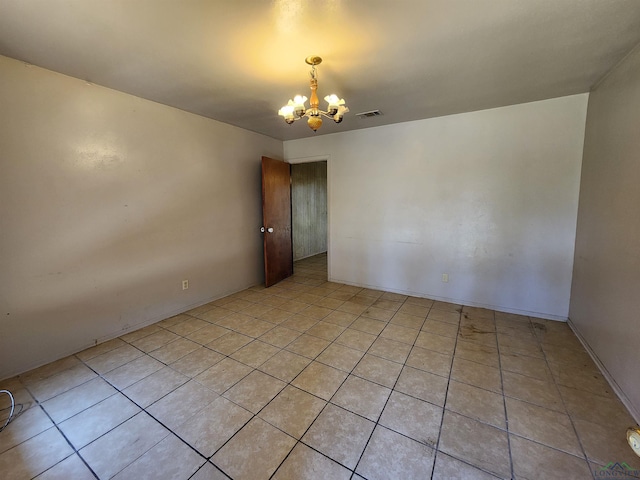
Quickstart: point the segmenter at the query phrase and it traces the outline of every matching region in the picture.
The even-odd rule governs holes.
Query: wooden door
[[[265,284],[268,288],[293,274],[293,264],[291,212],[290,164],[262,156],[262,187],[264,260],[265,268]]]

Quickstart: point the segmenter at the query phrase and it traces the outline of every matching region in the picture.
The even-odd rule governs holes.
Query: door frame
[[[332,180],[331,182],[332,174],[331,155],[328,154],[314,156],[290,158],[285,158],[285,161],[291,164],[313,163],[315,162],[326,161],[327,165],[327,273],[328,281],[332,281],[331,268],[331,232],[332,224],[331,220],[332,212]]]

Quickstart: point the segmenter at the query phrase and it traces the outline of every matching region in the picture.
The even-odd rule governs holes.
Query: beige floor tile
[[[380,298],[384,300],[388,300],[398,302],[402,302],[406,301],[409,297],[406,295],[396,293],[388,292],[384,292],[382,296]]]
[[[42,406],[55,422],[61,422],[90,407],[116,393],[115,389],[100,378],[94,378],[94,379],[55,397],[43,403]]]
[[[456,338],[458,331],[458,325],[450,323],[438,321],[437,320],[427,319],[422,326],[421,330],[426,332],[449,337]]]
[[[300,332],[300,333],[304,333],[320,321],[303,315],[296,314],[283,321],[280,326]]]
[[[165,367],[163,363],[147,355],[143,355],[109,372],[102,377],[121,391],[122,390],[142,379]]]
[[[419,332],[419,328],[409,328],[391,323],[385,327],[385,328],[380,334],[381,337],[409,344],[413,344],[417,337]]]
[[[280,349],[269,344],[256,340],[255,340],[233,353],[230,357],[246,365],[256,368],[262,364],[274,355],[279,352]]]
[[[406,304],[418,305],[421,306],[426,307],[430,309],[435,301],[431,299],[423,297],[417,297],[409,296],[405,301]]]
[[[282,461],[294,447],[296,440],[257,417],[255,417],[223,447],[210,460],[235,480],[258,480],[270,478]]]
[[[164,397],[152,405],[146,411],[161,422],[168,428],[173,430],[197,412],[201,410],[219,396],[195,381],[191,380]]]
[[[376,335],[367,333],[351,328],[347,328],[335,341],[336,343],[365,352],[373,343],[377,339]]]
[[[171,368],[189,377],[194,377],[201,373],[225,358],[223,355],[205,347],[201,347],[170,364]]]
[[[76,354],[76,355],[80,360],[85,361],[100,355],[111,351],[115,349],[127,345],[124,341],[119,338],[117,338],[107,341],[90,348],[84,350]]]
[[[367,353],[353,371],[355,375],[374,382],[389,388],[394,386],[399,376],[402,369],[402,365]]]
[[[377,421],[384,407],[391,392],[390,389],[368,381],[352,375],[347,378],[331,400],[331,403],[340,406],[349,411],[360,415],[372,421]]]
[[[452,360],[452,356],[446,355],[419,347],[414,346],[406,361],[406,365],[436,374],[441,376],[448,377],[451,370]]]
[[[358,317],[357,315],[339,311],[333,311],[325,317],[322,321],[344,327],[349,327]]]
[[[19,375],[19,380],[26,385],[30,385],[60,373],[75,366],[81,365],[82,363],[79,359],[74,356],[68,356]]]
[[[158,400],[188,381],[190,378],[168,367],[164,368],[143,379],[122,391],[131,400],[142,407],[145,408]]]
[[[503,371],[503,386],[505,395],[532,403],[542,407],[558,411],[562,413],[566,413],[565,408],[557,388],[554,383],[515,373]]]
[[[132,345],[146,353],[153,351],[179,338],[179,336],[166,330],[163,329],[154,333],[131,342]]]
[[[462,312],[465,317],[490,320],[494,320],[495,316],[495,311],[480,307],[468,306],[464,305]]]
[[[576,366],[565,364],[556,364],[550,363],[549,366],[555,381],[560,385],[592,393],[597,395],[609,397],[614,397],[615,395],[612,389],[602,374],[598,371],[596,367],[582,366]]]
[[[452,313],[457,313],[459,316],[462,311],[462,306],[458,304],[436,300],[433,303],[431,311],[436,310]]]
[[[95,480],[95,476],[93,474],[87,467],[77,454],[73,454],[36,477],[36,480]]]
[[[334,340],[344,331],[346,327],[339,326],[328,322],[320,321],[306,331],[307,334],[315,336],[330,341]]]
[[[362,313],[368,309],[368,306],[352,301],[352,299],[348,299],[348,300],[344,302],[341,306],[337,308],[337,311],[341,311],[349,313],[358,315],[362,315]]]
[[[420,316],[412,315],[401,311],[397,311],[390,321],[390,324],[413,329],[420,330],[425,321],[425,316]]]
[[[8,450],[0,455],[0,468],[3,478],[10,479],[30,479],[34,477],[55,465],[73,453],[72,449],[56,428],[51,428]]]
[[[376,300],[376,298],[367,295],[363,295],[360,293],[356,295],[349,301],[356,303],[367,306],[367,307],[372,305]]]
[[[174,435],[170,435],[145,453],[114,477],[114,480],[142,479],[144,478],[185,480],[190,478],[206,461]]]
[[[329,404],[317,418],[302,439],[303,442],[350,469],[354,469],[365,447],[374,427],[374,423],[339,407]]]
[[[406,301],[400,308],[397,312],[409,314],[415,316],[421,317],[425,319],[431,307],[432,302],[427,305],[421,305],[417,303],[413,303]]]
[[[299,313],[307,308],[309,304],[302,302],[294,300],[289,300],[278,306],[279,309],[293,313]]]
[[[485,345],[496,348],[497,344],[495,332],[477,330],[471,326],[464,326],[463,327],[461,323],[458,334],[458,339],[466,341],[473,342],[483,345]]]
[[[448,311],[436,309],[435,307],[432,307],[427,316],[427,321],[437,321],[441,322],[455,325],[457,327],[460,322],[460,313],[453,311]]]
[[[59,424],[59,427],[67,438],[73,445],[76,449],[80,449],[91,442],[114,428],[118,425],[140,412],[139,408],[121,394],[116,394],[70,418]]]
[[[378,423],[390,429],[412,438],[422,444],[435,448],[438,438],[443,413],[443,409],[434,405],[396,391],[393,391]]]
[[[188,480],[228,480],[229,477],[225,475],[216,467],[212,463],[207,462]]]
[[[506,397],[505,401],[510,432],[535,441],[564,451],[576,455],[581,455],[582,451],[569,417],[565,414]]]
[[[206,321],[210,323],[214,323],[223,318],[230,315],[233,312],[230,310],[209,304],[211,308],[204,312],[195,314],[197,317]]]
[[[29,383],[28,387],[31,393],[38,401],[42,402],[54,397],[97,377],[95,373],[84,365],[78,364],[66,370],[33,383]]]
[[[439,450],[454,457],[461,458],[473,465],[502,477],[510,477],[511,471],[507,433],[496,428],[462,416],[452,412],[445,411],[440,439]]]
[[[331,343],[326,340],[306,334],[304,334],[288,345],[285,350],[313,359],[315,358]]]
[[[332,309],[315,305],[311,305],[300,312],[301,315],[309,317],[316,320],[322,320],[334,311]],[[314,300],[313,303],[318,300]]]
[[[572,418],[586,420],[606,427],[624,430],[635,422],[620,400],[615,397],[605,397],[597,395],[581,390],[577,390],[560,385],[558,388],[565,403],[567,410]]]
[[[500,358],[502,371],[508,371],[528,376],[546,381],[553,381],[549,368],[544,360],[523,355],[505,354],[501,353]]]
[[[251,337],[256,338],[260,336],[274,328],[275,324],[262,320],[253,318],[243,323],[235,328],[236,331],[240,333]]]
[[[262,314],[272,309],[272,307],[257,303],[256,303],[242,310],[241,309],[241,313],[247,315],[257,318]]]
[[[334,343],[329,346],[317,357],[316,361],[320,362],[349,373],[353,369],[363,356],[364,352],[354,349],[335,343]]]
[[[591,472],[585,459],[570,455],[534,442],[515,436],[511,436],[511,446],[514,472],[518,479],[529,480],[554,480],[560,478],[564,480],[582,480],[591,478]]]
[[[217,325],[208,324],[208,325],[187,335],[186,338],[197,343],[201,345],[205,345],[226,334],[230,332],[229,330],[224,328]]]
[[[397,391],[404,393],[429,402],[439,406],[444,406],[448,379],[444,377],[410,367],[405,366],[403,369],[395,387]]]
[[[113,370],[143,355],[144,353],[130,345],[125,343],[125,345],[85,361],[85,363],[99,374],[104,374]]]
[[[79,453],[99,478],[110,478],[135,460],[167,436],[170,432],[144,412],[141,412],[107,433],[79,451]]]
[[[164,346],[149,353],[153,357],[167,365],[174,362],[188,354],[200,348],[202,348],[200,344],[191,341],[184,338],[181,338],[169,343]]]
[[[234,332],[230,332],[205,345],[205,346],[225,355],[230,355],[239,349],[251,342],[254,338]]]
[[[496,368],[500,367],[499,357],[497,348],[462,340],[458,340],[456,345],[455,356],[458,358],[490,366]]]
[[[635,455],[629,446],[626,440],[626,428],[613,428],[578,419],[574,419],[573,421],[581,443],[584,449],[588,459],[604,466],[611,462],[625,462],[633,469],[640,470],[640,458]]]
[[[332,480],[347,480],[351,478],[351,471],[345,468],[336,462],[318,453],[302,443],[298,443],[289,456],[283,463],[272,478],[275,480],[290,480],[294,479],[319,480],[331,479]]]
[[[158,322],[158,325],[166,329],[173,326],[177,325],[191,318],[189,315],[183,314],[180,314],[170,317]]]
[[[259,414],[261,418],[290,435],[298,439],[302,436],[324,407],[327,402],[302,390],[288,385],[284,390],[277,395]]]
[[[405,362],[411,350],[411,345],[386,338],[378,337],[370,348],[367,353],[396,362],[401,363]]]
[[[280,324],[293,315],[293,313],[288,311],[283,310],[279,308],[274,308],[271,310],[265,311],[264,313],[260,314],[258,318],[260,319],[277,325]],[[283,303],[287,300],[277,298],[272,296],[273,299],[277,299]]]
[[[259,340],[282,349],[298,338],[301,334],[301,332],[280,326],[276,326],[271,330],[259,337]]]
[[[131,343],[135,341],[143,338],[157,332],[162,331],[162,328],[156,324],[152,324],[136,330],[130,332],[119,337],[122,340],[128,343]]]
[[[371,305],[362,313],[362,316],[376,320],[387,322],[394,316],[395,312],[394,310],[390,310],[378,307]]]
[[[388,323],[364,317],[360,317],[352,323],[349,328],[355,330],[367,333],[373,335],[379,335]]]
[[[189,317],[184,321],[176,325],[166,327],[166,329],[183,337],[193,333],[200,329],[211,324],[203,320],[197,318]]]
[[[277,378],[285,382],[289,382],[299,374],[311,361],[311,359],[283,350],[282,350],[259,367],[259,370]]]
[[[217,393],[221,394],[250,373],[254,369],[230,358],[225,358],[200,374],[193,379]]]
[[[459,381],[502,394],[502,385],[500,371],[496,368],[470,361],[455,357],[451,374],[451,378]]]
[[[348,375],[347,373],[314,361],[305,368],[291,383],[293,385],[325,400],[329,400],[336,392]]]
[[[344,302],[343,300],[335,299],[337,298],[322,297],[321,299],[313,303],[316,305],[334,310],[341,306]]]
[[[224,397],[252,412],[257,413],[285,387],[286,383],[257,370],[255,370],[248,375],[224,393]]]
[[[14,416],[11,422],[0,433],[0,453],[4,452],[28,439],[33,437],[54,426],[54,425],[45,412],[40,408],[31,408]],[[4,426],[4,421],[1,421],[0,427]]]
[[[502,395],[463,383],[451,380],[447,394],[446,409],[475,419],[482,422],[490,424],[499,428],[506,429],[504,401]]]
[[[393,311],[394,312],[398,310],[402,305],[404,303],[379,298],[373,305],[374,306],[378,308],[389,310]]]
[[[406,479],[430,478],[434,462],[435,453],[432,448],[378,425],[375,429],[356,470],[360,474],[371,480]]]
[[[456,344],[456,339],[421,331],[415,341],[415,346],[417,346],[449,355],[453,355]]]
[[[194,415],[175,430],[175,434],[205,457],[211,456],[252,418],[253,414],[247,410],[222,397],[219,397]]]
[[[435,464],[433,472],[432,480],[494,480],[500,477],[495,476],[454,458],[441,452],[437,452]],[[510,475],[502,478],[511,478]]]

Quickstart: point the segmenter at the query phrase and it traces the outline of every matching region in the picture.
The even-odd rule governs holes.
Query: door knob
[[[268,234],[269,233],[273,233],[274,229],[270,227],[270,228],[267,229]]]
[[[260,232],[263,233],[265,232],[265,228],[263,226],[260,228]]]

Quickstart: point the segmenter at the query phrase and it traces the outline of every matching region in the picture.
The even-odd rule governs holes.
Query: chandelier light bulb
[[[306,63],[312,66],[310,73],[310,87],[311,91],[310,106],[307,110],[305,104],[307,96],[297,95],[291,100],[289,100],[288,105],[281,108],[278,114],[284,117],[286,123],[291,124],[295,121],[305,116],[308,117],[308,126],[315,132],[322,124],[322,116],[333,119],[336,123],[340,123],[343,119],[344,114],[350,111],[345,105],[345,100],[340,98],[335,94],[330,94],[324,98],[328,105],[327,111],[319,109],[319,101],[317,93],[318,81],[316,66],[322,62],[322,58],[315,56],[310,56],[305,59]]]

